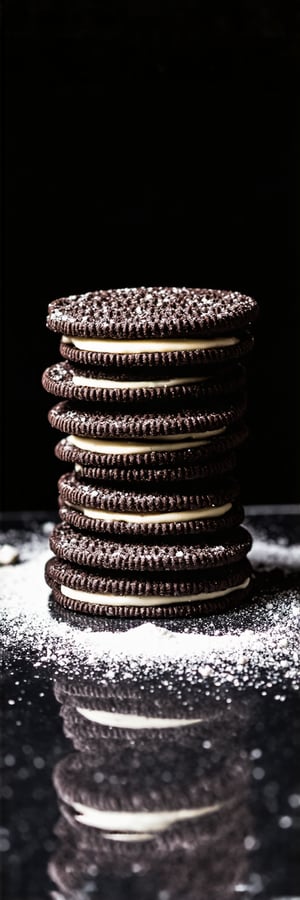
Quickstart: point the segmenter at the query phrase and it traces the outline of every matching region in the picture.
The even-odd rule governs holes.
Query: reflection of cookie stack
[[[249,595],[251,587],[251,567],[246,557],[251,541],[245,530],[238,527],[244,518],[235,474],[236,450],[248,435],[245,423],[245,371],[241,361],[252,347],[251,326],[257,315],[256,301],[236,293],[175,288],[142,288],[106,291],[56,300],[49,305],[48,327],[62,335],[60,349],[64,360],[44,371],[43,386],[62,400],[48,412],[50,424],[67,435],[56,446],[57,456],[75,467],[59,479],[59,510],[62,521],[49,540],[55,557],[48,562],[45,576],[57,602],[68,608],[100,615],[152,616],[201,615],[239,603]]]
[[[189,744],[198,733],[201,724],[201,737],[203,741],[211,730],[212,721],[216,719],[221,729],[221,716],[219,703],[205,705],[202,697],[197,702],[194,695],[192,704],[190,692],[181,685],[179,698],[176,690],[170,691],[170,685],[158,684],[153,690],[153,683],[145,681],[142,686],[134,681],[120,681],[112,685],[77,679],[60,678],[54,685],[54,693],[61,706],[60,714],[63,719],[64,734],[72,740],[75,749],[91,754],[99,752],[100,744],[122,742],[122,746],[133,745],[137,748],[154,747],[160,739],[171,744]],[[231,716],[231,730],[238,725]]]
[[[115,879],[127,879],[135,872],[139,873],[140,896],[147,896],[147,883],[168,890],[170,897],[200,898],[206,885],[205,897],[232,898],[235,886],[246,873],[244,838],[252,830],[248,809],[249,764],[241,752],[246,720],[243,702],[224,707],[203,695],[198,697],[183,690],[183,696],[170,698],[160,685],[152,687],[152,698],[147,694],[142,716],[136,684],[119,683],[117,704],[106,686],[63,680],[55,684],[55,693],[62,703],[62,714],[66,732],[80,752],[70,754],[57,764],[54,771],[54,783],[60,805],[60,819],[56,829],[60,844],[49,868],[50,876],[67,897],[82,889],[89,879],[97,889],[119,897]],[[123,715],[135,715],[134,728],[120,726],[120,719],[105,727],[101,721],[95,722],[93,733],[85,713],[91,708],[102,713],[105,706],[109,709],[123,708]],[[69,713],[80,702],[82,721],[81,735],[78,741],[78,715],[72,722]],[[145,728],[145,713],[149,722],[155,716],[155,729]],[[137,736],[132,744],[129,732],[133,730]],[[184,742],[177,738],[185,732]]]

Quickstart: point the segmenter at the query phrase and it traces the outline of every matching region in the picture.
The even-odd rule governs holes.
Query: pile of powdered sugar
[[[44,565],[50,554],[46,526],[27,533],[22,546],[18,546],[18,532],[9,532],[4,539],[19,549],[20,561],[15,565],[2,567],[0,578],[4,649],[11,663],[13,656],[29,658],[36,668],[46,668],[53,674],[72,670],[74,674],[82,672],[82,668],[105,668],[106,677],[113,678],[121,665],[131,678],[142,665],[143,669],[172,667],[185,672],[192,681],[202,676],[211,676],[216,686],[229,682],[241,689],[246,682],[264,693],[276,684],[289,686],[297,690],[299,686],[300,656],[299,646],[300,584],[296,576],[300,569],[300,545],[287,545],[284,539],[269,541],[252,532],[254,540],[250,556],[257,575],[257,590],[253,603],[243,609],[196,621],[180,620],[170,622],[165,626],[153,623],[103,621],[68,613],[49,601],[49,590],[44,580]],[[259,571],[266,572],[274,567],[282,569],[277,586],[267,580],[262,588],[259,581]],[[290,585],[289,576],[292,572],[295,577]]]

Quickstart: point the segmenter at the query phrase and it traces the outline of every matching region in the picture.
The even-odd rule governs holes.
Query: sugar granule
[[[83,667],[105,668],[107,676],[113,678],[118,669],[127,670],[130,678],[141,666],[158,669],[171,667],[185,672],[192,681],[209,676],[216,687],[228,682],[242,688],[246,682],[263,693],[278,683],[299,690],[299,640],[300,588],[280,580],[278,590],[271,585],[259,590],[252,603],[242,609],[200,620],[175,620],[166,627],[150,623],[100,621],[90,617],[70,614],[49,601],[50,592],[44,580],[44,565],[50,554],[47,537],[40,528],[36,533],[28,533],[20,549],[20,564],[1,571],[1,602],[4,651],[19,658],[30,658],[36,668],[47,668],[53,673],[72,670],[74,674]],[[280,567],[287,576],[300,570],[300,545],[286,546],[273,541],[267,541],[256,534],[250,556],[255,570],[261,567],[266,571],[274,566]],[[16,534],[11,536],[16,546]]]

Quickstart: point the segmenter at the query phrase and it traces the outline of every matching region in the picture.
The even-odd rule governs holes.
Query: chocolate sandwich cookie
[[[207,408],[175,410],[149,410],[141,412],[134,411],[126,413],[115,410],[106,413],[102,407],[89,404],[80,407],[71,401],[62,401],[49,410],[48,417],[50,424],[68,435],[68,444],[87,453],[91,453],[98,463],[98,467],[161,467],[184,463],[193,464],[195,451],[205,458],[224,452],[232,447],[232,433],[240,422],[246,407],[246,399],[243,394],[225,405],[216,404]],[[194,454],[191,461],[191,450]]]
[[[66,736],[70,739],[77,750],[93,755],[101,753],[102,741],[121,742],[124,747],[133,743],[136,749],[142,750],[145,745],[149,748],[149,740],[156,746],[158,741],[167,744],[188,743],[195,738],[196,732],[204,740],[208,733],[213,716],[204,711],[191,712],[178,700],[164,696],[155,696],[141,691],[139,696],[128,696],[126,689],[119,688],[117,697],[98,684],[93,695],[86,696],[84,692],[76,694],[66,694],[62,701],[60,713],[63,720],[63,729]],[[221,728],[220,714],[218,720]]]
[[[220,612],[232,606],[241,604],[250,595],[252,584],[252,569],[248,559],[222,567],[195,572],[179,573],[168,572],[164,573],[121,573],[83,567],[53,557],[46,562],[45,577],[56,601],[64,607],[76,611],[101,616],[123,616],[147,618],[196,617],[213,612]]]
[[[245,771],[238,760],[236,751],[232,750],[226,758],[221,746],[214,745],[214,760],[202,757],[199,775],[199,747],[190,748],[187,755],[185,746],[173,747],[159,745],[157,753],[157,765],[153,766],[153,747],[144,748],[142,753],[130,747],[106,742],[101,753],[90,756],[86,753],[70,754],[57,764],[54,771],[54,785],[61,804],[60,810],[73,829],[73,836],[78,835],[81,845],[101,849],[100,858],[110,855],[109,845],[113,842],[125,849],[130,857],[140,843],[145,851],[152,841],[158,841],[157,848],[158,852],[169,850],[174,853],[187,840],[202,844],[205,836],[208,842],[218,826],[218,821],[211,821],[211,817],[226,808],[228,816],[245,797],[246,782]],[[176,782],[165,782],[165,772],[175,770]],[[102,775],[100,784],[96,774],[100,766]],[[116,856],[119,849],[115,846]],[[234,782],[235,791],[231,790]]]
[[[162,743],[167,741],[171,744],[188,744],[197,729],[202,742],[208,735],[208,726],[204,723],[202,728],[202,722],[186,715],[178,718],[161,718],[148,715],[123,713],[114,713],[102,708],[101,696],[98,700],[98,706],[92,707],[85,702],[79,697],[76,705],[67,701],[63,706],[61,712],[64,733],[72,742],[75,749],[95,755],[102,751],[102,741],[122,741],[124,746],[133,744],[141,749],[145,746],[149,747],[149,742],[156,747],[158,742]]]
[[[48,873],[59,889],[59,894],[53,894],[53,900],[81,900],[91,893],[96,897],[103,897],[103,884],[108,885],[106,896],[116,897],[120,883],[127,885],[130,871],[130,897],[153,900],[153,886],[157,896],[188,900],[233,900],[237,884],[248,884],[251,871],[251,858],[245,847],[246,836],[253,833],[253,821],[247,797],[246,778],[241,782],[241,774],[234,765],[231,772],[227,771],[229,784],[234,785],[234,793],[230,806],[220,795],[220,805],[215,814],[184,821],[184,816],[174,832],[174,827],[144,840],[137,836],[121,833],[93,831],[93,839],[88,843],[88,835],[91,830],[81,821],[76,828],[74,821],[75,809],[67,818],[66,805],[62,803],[60,818],[54,829],[57,839],[54,852],[50,859]]]
[[[209,366],[239,359],[252,348],[253,339],[249,330],[256,319],[258,308],[255,300],[238,292],[182,287],[140,287],[100,291],[60,298],[49,303],[47,325],[53,331],[62,335],[60,350],[62,356],[77,363],[100,366],[128,367],[185,366],[194,365]]]
[[[156,745],[158,741],[165,745],[169,744],[189,746],[195,742],[211,738],[212,729],[221,735],[228,722],[228,708],[202,694],[196,697],[181,685],[180,691],[170,691],[170,685],[152,685],[147,678],[130,682],[120,680],[113,688],[108,684],[94,682],[88,683],[78,678],[71,682],[66,678],[60,678],[54,682],[54,694],[61,705],[60,714],[63,720],[64,733],[72,741],[74,748],[91,755],[101,752],[101,741],[121,741],[124,746],[133,742],[136,749],[140,750],[151,741]],[[244,719],[239,708],[238,713],[233,703],[230,712],[230,727],[233,746],[238,739]]]
[[[56,525],[49,539],[50,547],[54,554],[60,558],[78,565],[122,571],[164,571],[204,569],[227,565],[242,560],[251,549],[252,539],[250,533],[243,527],[232,529],[221,535],[202,536],[199,541],[199,535],[190,535],[187,541],[179,538],[174,544],[174,539],[155,541],[131,538],[130,542],[123,539],[114,540],[103,536],[80,531],[65,523]]]
[[[222,452],[222,447],[231,445],[235,448],[242,445],[247,438],[248,430],[244,422],[227,431],[225,439],[215,439],[213,457],[203,456],[205,448],[185,451],[185,458],[179,466],[174,460],[173,465],[136,466],[99,465],[99,454],[86,451],[72,445],[67,438],[62,439],[54,448],[55,455],[61,460],[74,466],[74,470],[78,480],[102,480],[107,482],[116,481],[131,483],[160,483],[176,481],[186,481],[211,478],[230,473],[236,468],[237,462],[236,453],[230,450]],[[177,456],[175,451],[173,457]]]
[[[48,873],[58,890],[51,895],[52,900],[82,900],[91,893],[96,897],[103,896],[103,884],[108,885],[111,897],[116,897],[120,885],[128,882],[128,871],[130,866],[130,897],[153,900],[153,885],[157,886],[157,896],[188,900],[198,900],[205,897],[205,900],[233,900],[236,884],[248,884],[250,863],[244,843],[247,835],[253,833],[253,824],[245,798],[232,812],[230,818],[226,806],[213,817],[214,833],[207,836],[206,827],[202,842],[190,838],[190,834],[182,825],[181,842],[173,853],[163,845],[158,837],[148,843],[146,855],[144,843],[135,844],[129,861],[127,845],[106,840],[105,853],[101,853],[104,840],[99,838],[97,864],[95,864],[95,846],[81,846],[80,833],[76,833],[75,841],[72,826],[62,814],[54,830],[57,840],[48,867]],[[199,820],[199,833],[203,832],[203,820]]]
[[[199,755],[192,751],[187,762],[185,748],[178,748],[176,755],[176,774],[177,790],[163,779],[164,769],[172,759],[172,753],[160,746],[159,753],[162,757],[154,772],[148,757],[154,753],[144,753],[142,760],[139,753],[129,747],[105,743],[101,755],[76,754],[70,753],[54,767],[54,785],[59,798],[64,805],[63,811],[76,830],[82,825],[86,828],[82,836],[83,842],[96,842],[101,835],[121,841],[121,834],[129,843],[152,839],[159,834],[164,834],[168,840],[167,832],[176,832],[179,823],[199,821],[202,817],[216,812],[225,801],[229,802],[229,786],[224,783],[223,791],[219,784],[224,782],[222,768],[219,775],[214,767],[206,766],[212,780],[196,777],[199,770]],[[100,784],[94,776],[99,769],[100,761],[103,777]],[[218,784],[220,801],[215,803],[216,780]],[[112,784],[110,779],[112,772],[117,773]],[[138,763],[142,772],[132,767]],[[219,753],[220,760],[224,754]]]
[[[203,741],[208,735],[209,730],[208,725],[202,719],[185,714],[183,709],[181,717],[177,709],[177,714],[168,716],[166,709],[164,715],[153,715],[149,714],[123,712],[119,712],[106,708],[101,696],[94,700],[93,705],[80,696],[75,700],[71,698],[63,704],[60,714],[63,719],[63,728],[65,736],[71,740],[75,749],[95,755],[102,751],[102,741],[122,741],[124,746],[133,744],[140,749],[145,745],[149,748],[149,741],[156,747],[158,742],[169,742],[169,744],[188,744],[197,732]],[[114,706],[112,697],[110,706]]]
[[[196,369],[183,369],[167,372],[163,370],[155,370],[155,377],[151,370],[129,372],[100,369],[96,367],[82,367],[63,361],[48,367],[42,375],[42,384],[49,393],[65,399],[93,402],[116,403],[135,403],[159,400],[187,402],[206,401],[211,397],[233,395],[245,389],[245,369],[240,364],[212,374],[204,374]]]
[[[154,488],[145,490],[144,485],[136,485],[136,489],[124,489],[123,485],[108,486],[104,483],[78,481],[73,472],[61,476],[58,482],[59,494],[59,513],[62,519],[76,528],[90,532],[120,536],[131,536],[199,534],[225,529],[241,523],[243,514],[236,502],[239,496],[239,485],[236,479],[230,476],[211,482],[198,483],[189,482],[189,493],[185,484],[177,483],[174,491],[174,483],[164,485],[164,491]]]

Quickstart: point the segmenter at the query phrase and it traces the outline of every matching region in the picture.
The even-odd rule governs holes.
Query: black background
[[[53,399],[40,388],[42,369],[59,358],[57,337],[46,331],[47,302],[58,296],[109,287],[168,284],[235,289],[255,296],[260,306],[255,351],[249,363],[249,442],[240,459],[243,502],[248,503],[288,503],[300,500],[298,405],[295,395],[299,379],[297,233],[297,84],[299,76],[299,7],[280,2],[211,3],[207,6],[195,0],[130,0],[126,2],[87,0],[10,0],[4,7],[3,44],[3,305],[3,400],[4,450],[1,467],[4,509],[55,509],[57,504],[56,479],[66,467],[54,459],[53,448],[57,439],[46,419]]]

